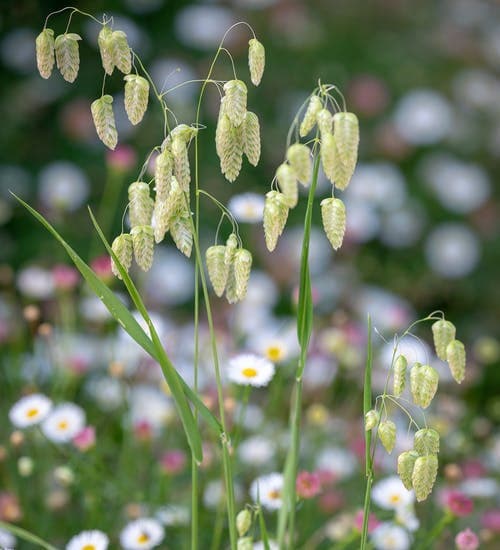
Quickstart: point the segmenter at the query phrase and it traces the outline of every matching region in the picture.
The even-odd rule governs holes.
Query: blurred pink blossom
[[[363,510],[358,510],[354,518],[354,526],[356,530],[362,531],[363,524],[364,514]],[[369,514],[368,519],[368,533],[370,533],[381,523],[374,514]]]
[[[54,281],[55,287],[60,290],[66,291],[71,290],[79,283],[80,277],[78,271],[74,268],[70,266],[63,264],[59,264],[53,267],[52,273]]]
[[[301,471],[298,475],[296,481],[296,488],[298,496],[305,499],[309,499],[314,497],[320,493],[321,489],[321,483],[320,474],[313,472]]]
[[[455,490],[451,490],[445,494],[445,505],[455,516],[460,517],[464,517],[469,515],[472,513],[474,505],[472,500],[460,491]]]
[[[99,277],[104,280],[107,281],[111,280],[113,276],[111,268],[111,258],[107,255],[103,255],[97,257],[93,259],[91,263],[91,267],[98,276]]]
[[[134,149],[127,145],[118,145],[115,150],[107,151],[106,159],[109,167],[119,172],[126,172],[136,165],[137,160],[137,156]]]
[[[322,494],[319,498],[319,506],[322,511],[328,514],[332,514],[342,508],[345,504],[345,500],[343,495],[340,491],[332,490]]]
[[[184,468],[186,464],[186,454],[181,450],[176,449],[165,452],[161,457],[160,460],[160,466],[164,472],[170,475],[174,475],[181,472]]]
[[[79,450],[83,452],[86,451],[94,446],[96,441],[95,428],[92,426],[86,426],[74,437],[72,441],[74,446]]]
[[[479,546],[479,540],[476,534],[469,528],[468,528],[463,531],[459,532],[455,538],[455,543],[458,550],[476,550]]]
[[[481,518],[481,523],[483,527],[492,531],[496,533],[500,533],[500,508],[492,509],[485,512]]]

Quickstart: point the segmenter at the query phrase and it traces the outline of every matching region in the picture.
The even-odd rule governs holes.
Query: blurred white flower
[[[465,225],[457,223],[445,223],[438,226],[429,234],[425,247],[426,258],[429,265],[433,271],[446,278],[459,278],[468,274],[474,270],[480,259],[480,247],[478,238],[474,232]]]
[[[220,6],[208,5],[190,5],[177,12],[175,19],[175,31],[179,40],[187,46],[210,50],[217,46],[220,42],[226,30],[233,25],[237,21],[232,10]],[[235,39],[231,32],[228,36],[230,42]],[[235,29],[234,34],[238,34],[238,29]]]
[[[162,524],[157,520],[153,518],[140,518],[127,524],[120,534],[120,543],[124,550],[149,550],[157,546],[163,541],[165,534]]]
[[[282,504],[283,475],[280,473],[272,473],[259,477],[253,481],[250,487],[250,495],[254,502],[259,502],[265,508],[269,510],[276,510],[280,508]]]
[[[237,384],[241,385],[259,387],[267,386],[274,376],[275,368],[273,363],[266,358],[252,354],[245,353],[232,358],[229,362],[226,370],[229,380]]]
[[[417,145],[427,145],[436,143],[448,136],[452,128],[453,115],[450,103],[440,94],[430,89],[420,89],[409,92],[397,104],[394,115],[394,122],[398,132],[407,142]]]
[[[251,223],[257,223],[263,220],[263,215],[265,198],[260,194],[251,192],[247,192],[232,196],[229,200],[227,206],[237,221]]]
[[[38,424],[46,418],[52,407],[52,402],[49,398],[42,394],[32,394],[23,397],[16,402],[11,408],[9,412],[9,418],[13,425],[18,428],[24,428]]]
[[[18,272],[16,283],[19,290],[23,295],[41,300],[49,298],[53,295],[55,287],[52,272],[36,266],[30,266]]]
[[[92,295],[90,296],[86,296],[81,299],[79,306],[80,313],[86,321],[94,323],[102,323],[106,322],[112,318],[111,314],[104,304],[97,296]]]
[[[462,482],[459,487],[466,495],[472,498],[495,498],[499,493],[500,488],[498,481],[493,478],[469,478]]]
[[[411,532],[417,531],[421,523],[416,515],[413,504],[411,505],[397,508],[396,511],[395,518],[396,522],[404,527]]]
[[[11,549],[15,548],[17,544],[17,541],[14,535],[13,535],[9,532],[0,528],[0,548]]]
[[[311,390],[325,388],[329,386],[335,377],[337,370],[337,363],[335,359],[331,357],[326,357],[318,355],[312,355],[308,360],[307,365],[304,371],[304,383],[307,388]]]
[[[119,379],[107,376],[91,377],[86,384],[85,389],[88,394],[96,403],[102,411],[107,412],[115,410],[123,404],[126,394],[126,388],[123,383]]]
[[[48,440],[58,443],[65,443],[71,441],[85,426],[85,413],[82,408],[73,403],[68,402],[57,405],[43,422],[41,426],[42,431]]]
[[[324,449],[318,454],[316,461],[316,469],[325,470],[331,473],[336,480],[340,480],[351,477],[357,467],[357,460],[354,454],[346,449],[332,446]]]
[[[500,69],[500,25],[498,22],[498,18],[496,18],[496,24],[492,24],[486,31],[483,36],[484,36],[483,49],[484,56],[494,69]]]
[[[372,501],[381,508],[391,510],[397,510],[400,508],[404,508],[412,504],[415,500],[414,492],[406,489],[398,476],[390,476],[379,481],[374,484],[372,490]]]
[[[268,545],[269,546],[265,546],[264,542],[260,541],[257,542],[253,544],[253,550],[264,550],[268,547],[269,549],[270,550],[279,550],[279,546],[278,543],[273,540],[268,540]]]
[[[453,82],[453,86],[454,94],[459,101],[467,106],[478,109],[482,109],[498,113],[500,109],[499,99],[500,95],[500,80],[493,74],[478,68],[462,70],[455,78]]]
[[[25,28],[17,28],[5,34],[0,45],[0,51],[2,60],[5,65],[10,68],[21,73],[28,74],[32,73],[35,69],[34,45],[36,36],[32,29]]]
[[[325,235],[323,229],[312,226],[311,231],[309,255],[310,270],[312,275],[324,272],[330,261],[332,254],[332,248]],[[302,227],[290,227],[290,229],[285,231],[278,243],[278,250],[298,269],[300,265],[303,231]]]
[[[58,161],[48,165],[39,173],[39,195],[42,203],[48,207],[72,212],[78,209],[85,201],[89,194],[89,184],[86,176],[83,171],[74,164],[64,161]]]
[[[351,200],[346,198],[345,204],[346,208],[346,229],[345,240],[362,243],[366,242],[372,239],[378,234],[380,227],[380,218],[374,206],[368,203],[356,200]]]
[[[300,350],[298,343],[295,326],[292,323],[285,327],[280,326],[276,322],[269,324],[260,326],[248,339],[247,346],[252,350],[264,356],[274,363],[280,363],[285,362],[298,354]]]
[[[109,542],[108,536],[104,533],[98,530],[91,530],[89,531],[84,531],[71,538],[66,547],[66,550],[106,550],[108,546]]]
[[[383,522],[372,531],[370,538],[376,550],[409,550],[411,543],[410,537],[405,529],[390,522]]]
[[[184,506],[180,505],[169,505],[161,507],[157,510],[155,516],[163,525],[168,526],[184,526],[189,524],[190,520],[190,512],[188,508]]]
[[[408,365],[411,365],[417,362],[424,364],[429,364],[432,360],[434,356],[433,352],[427,343],[420,339],[408,335],[400,338],[398,347],[395,356],[402,355],[407,359]],[[380,363],[388,370],[390,366],[394,351],[393,342],[389,342],[382,347],[380,358]]]
[[[30,191],[31,177],[28,171],[24,168],[20,166],[4,164],[0,166],[0,196],[11,202],[15,202],[15,198],[11,194],[11,192],[22,198],[26,199]]]
[[[203,502],[206,507],[211,508],[216,508],[223,500],[225,503],[225,490],[223,482],[219,479],[208,481],[208,483],[205,486],[203,497]],[[234,488],[235,500],[237,501],[241,500],[242,496],[242,489],[239,484],[235,483]]]
[[[274,440],[269,439],[260,435],[255,435],[243,440],[238,446],[238,455],[241,462],[248,466],[257,468],[269,463],[274,457],[276,450],[276,446]]]
[[[159,91],[160,90],[167,91],[189,80],[196,79],[198,75],[191,66],[184,61],[174,58],[159,58],[150,63],[150,73]],[[198,91],[199,84],[193,83],[179,88],[171,92],[168,92],[165,98],[167,104],[174,103],[178,105],[182,105],[189,104],[194,98]]]
[[[421,237],[425,221],[425,213],[422,207],[417,204],[413,204],[402,208],[402,209],[389,212],[382,219],[382,224],[380,232],[380,240],[386,245],[393,248],[402,248],[409,247],[415,244]]]
[[[174,407],[169,397],[155,386],[145,385],[139,385],[131,388],[128,396],[129,404],[129,415],[131,426],[146,425],[152,429],[153,433],[158,433],[174,416]]]
[[[413,310],[407,302],[395,294],[378,287],[366,286],[358,290],[356,297],[354,299],[354,306],[360,317],[364,319],[368,312],[372,318],[373,324],[379,331],[384,332],[388,331],[393,332],[407,326],[412,318]]]

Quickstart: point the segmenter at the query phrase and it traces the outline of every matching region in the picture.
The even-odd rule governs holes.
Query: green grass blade
[[[59,550],[39,537],[26,530],[19,527],[6,522],[0,521],[0,527],[16,536],[20,539],[29,542],[47,550]]]
[[[259,516],[259,522],[261,537],[264,547],[265,550],[270,550],[270,546],[268,534],[263,513],[262,507],[259,502],[258,514]]]

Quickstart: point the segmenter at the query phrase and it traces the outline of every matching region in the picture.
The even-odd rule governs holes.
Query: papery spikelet
[[[172,140],[172,152],[174,163],[174,170],[175,176],[184,192],[189,192],[189,186],[191,178],[188,153],[186,143],[181,138],[177,137]]]
[[[231,124],[227,116],[221,121],[224,139],[222,139],[220,144],[221,148],[220,161],[221,171],[229,182],[233,182],[237,177],[241,169],[242,163],[244,141],[243,138],[243,125],[236,127]]]
[[[465,377],[466,357],[466,353],[465,348],[462,342],[458,340],[453,340],[447,345],[446,355],[450,370],[454,379],[459,383],[461,383]]]
[[[149,185],[144,182],[138,181],[131,184],[128,189],[129,209],[129,218],[131,227],[140,226],[150,226],[153,206],[153,202],[150,196]]]
[[[393,385],[393,392],[396,397],[400,397],[403,392],[406,384],[407,358],[403,355],[399,355],[396,359],[394,364]]]
[[[237,546],[236,550],[253,550],[255,547],[253,543],[253,537],[249,536],[247,537],[239,538],[237,541]]]
[[[318,127],[320,131],[321,135],[326,134],[333,133],[333,116],[329,110],[323,107],[317,114],[316,118]]]
[[[114,239],[112,246],[112,250],[118,259],[123,268],[128,272],[131,266],[133,254],[133,243],[131,235],[127,233],[123,233]],[[122,278],[118,269],[113,259],[111,259],[111,268],[114,275],[120,279]]]
[[[173,219],[170,225],[170,232],[176,246],[187,258],[191,256],[193,241],[193,237],[191,229],[191,222],[189,218],[190,214],[186,213],[184,215],[176,217]]]
[[[231,233],[226,241],[225,247],[225,251],[224,262],[227,267],[233,263],[234,255],[238,246],[238,241],[236,235],[233,233]]]
[[[206,261],[208,274],[216,295],[219,297],[223,295],[226,285],[229,272],[229,265],[224,262],[226,246],[222,245],[216,245],[208,248],[206,252]]]
[[[378,411],[377,411],[373,409],[368,411],[365,415],[365,430],[367,431],[371,430],[375,427],[376,427],[380,419],[380,415],[379,415]]]
[[[298,188],[297,175],[291,166],[286,163],[282,163],[278,168],[276,172],[276,177],[280,188],[289,208],[293,208],[297,205],[298,199]]]
[[[414,436],[414,450],[420,455],[435,455],[439,453],[440,442],[440,438],[439,433],[435,430],[431,428],[425,428],[417,431]]]
[[[422,501],[426,499],[431,492],[437,475],[438,467],[438,459],[436,455],[428,454],[430,455],[421,456],[415,460],[412,476],[412,484],[417,501]]]
[[[357,161],[359,141],[359,125],[358,120],[355,114],[347,112],[341,112],[335,114],[333,118],[334,130],[334,134],[341,161],[346,168],[348,172],[352,173],[356,165]]]
[[[91,103],[91,110],[94,123],[98,136],[103,143],[110,149],[114,150],[118,141],[118,136],[116,128],[115,119],[112,105],[113,99],[111,95],[105,95]]]
[[[227,280],[225,294],[228,303],[232,304],[238,302],[237,285],[234,267],[232,263],[229,267],[228,279]]]
[[[394,447],[396,439],[396,425],[391,420],[387,420],[380,423],[378,427],[378,436],[381,442],[388,453],[391,453]]]
[[[54,32],[51,28],[46,28],[36,37],[36,53],[37,65],[40,75],[47,80],[51,75],[55,60]]]
[[[184,143],[188,144],[191,139],[198,133],[198,129],[192,126],[189,126],[185,124],[180,124],[174,127],[170,133],[172,140],[176,138],[181,139]]]
[[[322,104],[319,96],[313,95],[310,100],[304,116],[300,126],[299,133],[300,137],[304,137],[312,130],[316,123],[316,118],[318,113],[322,108]]]
[[[335,140],[332,133],[326,133],[321,136],[320,152],[322,167],[325,175],[330,182],[333,183],[335,182],[334,171],[335,173],[335,163],[338,156],[336,152]]]
[[[442,319],[433,323],[432,328],[433,337],[436,354],[441,360],[446,361],[447,359],[447,347],[449,343],[455,339],[456,329],[454,325],[449,321]]]
[[[295,143],[288,148],[286,155],[287,159],[294,171],[300,183],[307,187],[310,183],[311,179],[312,169],[311,155],[309,147],[303,144]]]
[[[247,111],[243,122],[243,149],[248,160],[253,166],[257,166],[260,158],[261,151],[260,130],[259,119],[255,113]]]
[[[400,478],[404,486],[407,490],[411,490],[413,486],[412,478],[415,462],[419,456],[417,452],[413,451],[405,451],[398,456],[397,465],[397,471]]]
[[[252,255],[248,250],[241,248],[234,253],[233,263],[235,283],[235,290],[238,301],[243,300],[246,296],[248,284],[250,276],[252,263]]]
[[[266,194],[263,216],[263,222],[266,245],[269,251],[271,252],[275,249],[277,242],[283,231],[287,220],[289,209],[285,198],[282,193],[275,191],[271,191]]]
[[[337,250],[342,244],[346,226],[346,216],[345,205],[340,199],[334,198],[326,198],[321,201],[320,205],[323,225],[325,233],[333,248]]]
[[[225,97],[222,97],[221,100],[218,117],[215,136],[216,151],[219,158],[222,156],[222,152],[225,146],[227,140],[230,139],[230,134],[231,124],[225,113]]]
[[[265,49],[262,43],[260,43],[255,37],[249,41],[248,61],[251,79],[252,83],[256,86],[260,84],[263,74],[265,66]]]
[[[132,228],[131,233],[133,244],[134,256],[137,264],[142,270],[147,271],[151,268],[153,262],[154,248],[154,233],[153,228],[149,225],[140,225]]]
[[[411,370],[410,375],[410,387],[413,399],[415,404],[420,406],[423,408],[427,408],[431,402],[437,390],[439,380],[439,376],[436,370],[432,367],[428,365],[421,365],[417,363]]]
[[[168,195],[167,202],[169,210],[169,214],[170,218],[173,218],[184,211],[186,207],[184,193],[176,177],[172,175],[170,182],[170,190]]]
[[[115,64],[114,61],[114,53],[113,41],[112,37],[113,33],[110,27],[104,25],[101,30],[98,36],[98,44],[102,62],[103,67],[106,73],[109,75],[113,74]]]
[[[350,167],[343,163],[340,157],[338,148],[335,136],[334,135],[332,150],[331,148],[332,164],[332,181],[338,189],[342,190],[346,189],[352,177],[355,167],[355,165],[350,166]]]
[[[233,126],[239,126],[243,121],[245,116],[247,104],[247,88],[243,81],[239,80],[230,80],[224,85],[225,97],[225,112]]]
[[[141,121],[146,111],[149,97],[149,84],[146,79],[138,75],[129,74],[124,77],[126,82],[124,99],[125,109],[130,122],[135,125]]]
[[[71,83],[74,82],[78,74],[80,62],[78,41],[82,39],[78,34],[72,33],[67,33],[58,36],[55,40],[55,51],[57,66],[65,80]]]
[[[131,52],[125,32],[117,30],[113,32],[111,37],[113,54],[113,61],[115,66],[124,74],[129,74],[132,66],[131,59]]]
[[[173,156],[169,150],[166,149],[156,156],[155,165],[155,183],[156,197],[162,199],[166,199],[170,191],[170,187],[173,168]]]
[[[168,200],[165,198],[161,198],[157,195],[154,202],[153,215],[152,214],[155,241],[158,245],[163,240],[169,228],[171,215]]]
[[[242,537],[247,533],[251,526],[252,522],[252,515],[248,509],[243,509],[237,514],[236,519],[236,526],[239,536]]]

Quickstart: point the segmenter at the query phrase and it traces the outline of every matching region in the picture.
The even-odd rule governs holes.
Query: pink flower
[[[333,485],[336,479],[334,473],[329,470],[323,469],[319,469],[315,472],[319,479],[322,487]]]
[[[78,284],[80,277],[78,272],[75,268],[68,266],[64,264],[59,264],[54,267],[52,271],[55,287],[60,290],[66,291],[67,290],[71,290]]]
[[[483,527],[492,531],[496,533],[500,533],[500,510],[498,507],[497,509],[493,509],[486,511],[483,515],[481,519],[481,523]]]
[[[74,437],[72,441],[74,446],[79,450],[83,452],[86,451],[95,445],[96,437],[95,432],[95,428],[92,426],[87,426]]]
[[[152,427],[149,422],[145,421],[146,420],[141,420],[136,423],[133,427],[133,431],[136,438],[140,441],[148,441],[152,439],[153,433]]]
[[[445,499],[445,505],[455,516],[460,517],[464,517],[469,515],[472,513],[474,505],[473,506],[473,501],[460,491],[455,490],[451,490],[446,494]]]
[[[479,460],[475,459],[471,459],[462,465],[462,469],[463,473],[466,478],[478,478],[486,475],[487,471],[483,464]]]
[[[165,452],[160,459],[160,466],[164,472],[170,475],[174,475],[181,472],[184,468],[186,464],[186,457],[185,453],[181,450],[173,450]]]
[[[363,510],[358,510],[354,518],[354,526],[358,531],[362,531],[364,515]],[[368,519],[368,533],[370,533],[381,523],[374,514],[369,514]]]
[[[319,501],[319,506],[322,511],[327,514],[332,514],[344,506],[345,500],[342,493],[338,491],[333,490],[325,493],[320,496]]]
[[[118,145],[115,150],[107,152],[107,156],[106,156],[109,167],[114,169],[119,172],[125,172],[131,169],[136,164],[137,158],[136,154],[133,148],[127,145]]]
[[[455,539],[455,543],[458,550],[476,550],[479,546],[479,540],[476,534],[469,528],[465,529],[465,530],[458,533]]]
[[[320,477],[317,473],[313,473],[305,471],[303,471],[298,474],[296,481],[296,488],[298,496],[305,499],[309,499],[314,497],[320,493],[321,489],[321,482]]]
[[[97,275],[100,278],[106,281],[110,281],[113,277],[111,267],[111,261],[110,257],[106,255],[102,255],[93,259],[91,263],[91,267]]]

